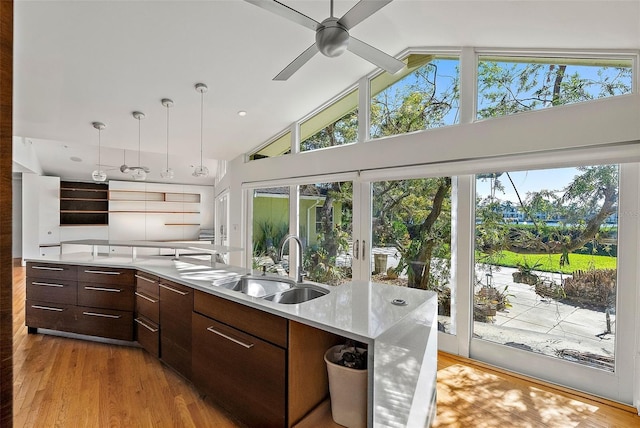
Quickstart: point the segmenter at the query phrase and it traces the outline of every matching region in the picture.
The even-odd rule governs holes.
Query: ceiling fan
[[[399,71],[405,66],[403,62],[351,36],[349,32],[353,27],[367,18],[392,1],[393,0],[361,0],[343,16],[339,18],[333,17],[333,0],[330,0],[330,17],[319,22],[275,0],[244,0],[250,3],[304,26],[316,32],[316,42],[300,55],[276,76],[273,80],[285,81],[298,70],[318,52],[328,57],[336,57],[348,50],[390,73],[394,74]]]

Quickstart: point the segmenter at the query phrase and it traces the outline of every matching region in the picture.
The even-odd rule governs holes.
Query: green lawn
[[[561,268],[559,262],[560,258],[560,254],[549,255],[545,254],[533,254],[523,255],[507,251],[503,251],[493,255],[490,260],[487,254],[476,252],[476,262],[482,262],[505,267],[517,267],[525,264],[529,266],[537,265],[532,269],[541,271],[571,273],[576,270],[603,269],[616,269],[617,261],[617,257],[577,254],[569,254],[569,264]]]

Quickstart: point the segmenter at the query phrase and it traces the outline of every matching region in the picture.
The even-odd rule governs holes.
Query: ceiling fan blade
[[[353,7],[341,18],[339,19],[338,23],[342,25],[349,30],[367,18],[392,1],[393,0],[361,0]]]
[[[395,74],[403,68],[405,67],[405,63],[353,37],[350,37],[347,49],[355,54],[381,68],[391,74]]]
[[[279,73],[273,80],[280,81],[284,81],[286,80],[297,71],[306,63],[317,53],[319,52],[317,45],[315,43],[307,49],[301,54],[292,62]]]
[[[275,0],[245,0],[245,1],[282,17],[306,27],[314,31],[317,29],[320,23],[309,17],[279,2]]]

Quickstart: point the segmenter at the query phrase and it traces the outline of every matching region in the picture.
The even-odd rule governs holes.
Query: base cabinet
[[[193,310],[194,294],[194,289],[160,278],[159,285],[159,291],[160,305],[159,309],[160,323],[160,359],[188,379],[191,379],[192,351],[192,321],[191,314]]]
[[[133,341],[133,274],[131,270],[100,267],[78,266],[64,264],[29,262],[27,266],[27,298],[25,314],[25,322],[31,334],[41,328],[129,341]]]
[[[138,271],[135,275],[136,279],[136,284],[135,297],[136,305],[134,318],[135,324],[135,337],[139,344],[152,355],[158,358],[160,357],[160,312],[159,281],[157,276]]]
[[[286,367],[286,350],[204,316],[193,313],[193,346],[195,351],[193,361],[194,383],[214,401],[241,419],[249,426],[272,427],[285,427]]]
[[[193,382],[199,390],[240,419],[248,426],[265,427],[292,427],[328,396],[327,374],[323,357],[326,349],[342,340],[336,335],[196,290],[194,298],[192,362]]]

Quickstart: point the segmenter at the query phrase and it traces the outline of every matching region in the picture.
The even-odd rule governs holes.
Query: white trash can
[[[340,351],[345,345],[337,345],[327,350],[324,357],[327,367],[332,413],[332,418],[336,423],[349,428],[365,428],[367,425],[367,370],[350,368],[337,364],[340,359]],[[363,353],[364,349],[357,348]]]

